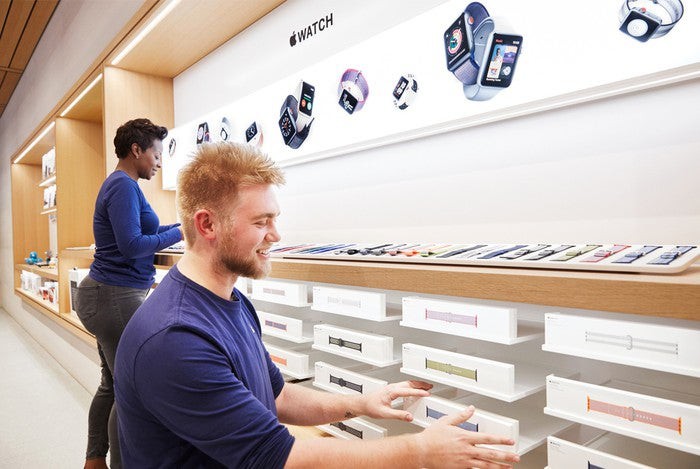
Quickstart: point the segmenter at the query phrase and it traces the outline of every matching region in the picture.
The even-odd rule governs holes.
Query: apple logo
[[[296,34],[294,31],[290,37],[289,42],[291,47],[295,46],[296,44]]]

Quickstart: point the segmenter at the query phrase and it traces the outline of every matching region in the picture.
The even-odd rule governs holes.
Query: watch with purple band
[[[486,39],[493,28],[493,22],[486,8],[480,2],[471,2],[450,27],[444,33],[445,48],[448,70],[454,74],[461,83],[468,85],[476,83],[479,72],[480,64],[483,57],[486,45],[486,40],[477,41],[477,38],[484,36]]]
[[[369,95],[369,87],[367,81],[361,71],[353,69],[348,69],[343,73],[338,86],[339,104],[348,114],[352,114],[356,111],[361,110]]]

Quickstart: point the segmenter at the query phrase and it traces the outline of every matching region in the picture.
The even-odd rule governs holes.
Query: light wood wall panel
[[[104,144],[106,151],[106,169],[108,174],[114,170],[118,161],[114,153],[113,139],[118,127],[129,120],[143,117],[148,118],[156,124],[172,129],[174,122],[173,79],[143,74],[107,66],[104,71]],[[162,190],[162,176],[160,172],[149,181],[138,181],[145,196],[158,215],[162,224],[174,223],[176,219],[175,192]]]
[[[21,264],[31,251],[36,251],[42,258],[49,247],[48,215],[41,215],[43,204],[43,189],[37,185],[41,180],[41,165],[13,164],[11,168],[12,192],[13,247],[14,259],[14,264]]]

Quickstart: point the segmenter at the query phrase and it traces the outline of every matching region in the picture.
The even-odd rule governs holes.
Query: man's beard
[[[228,239],[221,245],[219,261],[222,266],[232,274],[254,279],[260,279],[266,277],[270,270],[270,262],[259,262],[256,256],[245,258],[233,254],[233,243],[229,242]]]

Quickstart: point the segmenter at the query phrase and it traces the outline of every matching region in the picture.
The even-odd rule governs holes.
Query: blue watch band
[[[676,259],[682,256],[682,255],[695,248],[697,246],[677,246],[677,247],[669,251],[662,253],[659,257],[648,263],[654,265],[668,265]]]
[[[646,255],[662,247],[661,246],[655,245],[646,245],[641,248],[637,250],[628,253],[623,257],[617,260],[613,261],[613,263],[629,264]]]
[[[501,249],[488,253],[483,256],[482,256],[477,259],[488,259],[502,255],[509,252],[527,247],[529,245],[517,245],[515,246]]]
[[[448,414],[444,413],[426,406],[426,418],[432,418],[437,420]],[[478,424],[468,422],[464,422],[456,426],[469,431],[478,432]]]
[[[493,23],[487,9],[479,2],[472,2],[466,8],[464,12],[467,26],[471,28],[474,41],[474,48],[465,62],[454,71],[454,74],[464,85],[476,83],[479,72],[479,67],[484,54],[486,42],[485,39],[481,41],[477,39],[482,36],[488,39],[488,35],[493,29]],[[484,34],[485,30],[489,31]]]

